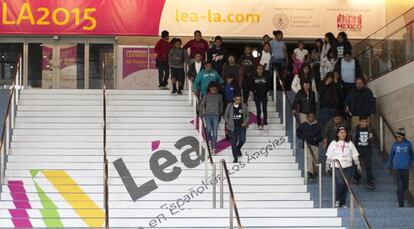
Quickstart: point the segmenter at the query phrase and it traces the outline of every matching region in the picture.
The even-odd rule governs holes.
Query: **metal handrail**
[[[199,119],[201,123],[201,128],[203,129],[198,131],[202,131],[203,136],[204,134],[205,143],[206,141],[207,150],[209,158],[210,163],[211,165],[214,164],[213,158],[212,155],[210,148],[210,144],[209,141],[205,124],[203,119],[200,115]],[[194,95],[194,101],[196,105],[196,107],[199,107],[199,101],[200,103],[199,97]],[[196,120],[194,120],[194,123],[196,123]],[[191,93],[190,91],[187,93]],[[201,143],[202,142],[198,143],[201,144]]]
[[[12,129],[13,128],[14,118],[13,116],[11,121],[10,118],[10,113],[13,112],[14,106],[17,105],[18,99],[15,97],[18,96],[17,89],[22,89],[21,88],[20,85],[21,81],[18,82],[19,85],[16,85],[17,79],[18,81],[21,76],[20,75],[21,74],[20,69],[22,66],[22,56],[23,55],[19,54],[17,60],[16,69],[15,67],[14,74],[12,84],[10,88],[10,92],[4,119],[3,122],[3,126],[2,133],[0,141],[0,156],[1,160],[0,169],[0,182],[1,180],[0,188],[1,190],[1,185],[3,185],[5,174],[6,157],[2,155],[10,152],[4,147],[8,147],[8,144],[5,145],[5,139],[9,133],[8,130],[10,124]],[[15,99],[16,104],[14,104],[13,99]],[[16,77],[19,73],[19,78]],[[15,114],[16,113],[12,114],[14,116]],[[4,148],[4,153],[3,151]]]
[[[358,47],[361,44],[365,42],[369,39],[374,35],[380,31],[387,27],[399,19],[403,17],[411,11],[414,10],[414,7],[411,7],[411,8],[404,12],[404,13],[397,17],[392,20],[375,31],[369,35],[365,38],[361,40],[357,43],[354,46],[354,48]],[[404,25],[404,27],[409,24],[413,23],[413,21],[410,21]],[[363,51],[359,53],[356,55],[360,55]],[[388,37],[394,34],[394,33],[387,36]],[[384,38],[380,40],[384,40],[386,38]],[[374,46],[373,44],[370,48]]]
[[[106,110],[107,112],[106,105],[106,75],[105,66],[103,63],[103,78],[102,82],[103,104],[103,143],[104,159],[103,157],[104,163],[104,188],[105,220],[105,228],[109,229],[109,191],[108,184],[109,172],[107,154],[107,119]]]
[[[351,201],[353,200],[358,208],[365,224],[368,229],[370,229],[372,228],[368,220],[368,218],[364,208],[358,198],[354,190],[353,189],[351,184],[347,177],[346,177],[342,166],[339,160],[336,159],[332,161],[337,164],[339,166],[338,170],[339,169],[341,175],[345,182],[345,183],[349,190],[353,198],[352,197]],[[334,170],[336,167],[331,168]]]
[[[229,173],[226,162],[224,159],[220,159],[222,160],[220,162],[224,170],[228,184],[230,195],[231,199],[229,200],[230,202],[230,207],[231,207],[230,211],[231,217],[232,215],[232,211],[234,210],[238,226],[239,229],[241,229],[243,228],[241,222],[238,210],[237,205],[234,194],[233,189],[231,182]],[[231,218],[230,216],[231,223],[230,221],[231,227],[229,228],[232,228],[232,217]],[[223,182],[223,179],[221,179],[221,182]]]

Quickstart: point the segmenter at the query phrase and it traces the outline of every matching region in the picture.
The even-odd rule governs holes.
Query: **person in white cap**
[[[399,207],[404,207],[404,193],[408,190],[409,178],[409,170],[414,159],[414,155],[413,150],[412,143],[406,139],[406,132],[405,128],[400,128],[395,131],[396,142],[393,143],[389,156],[387,165],[387,169],[392,169],[396,181],[397,189],[396,193],[398,198]]]

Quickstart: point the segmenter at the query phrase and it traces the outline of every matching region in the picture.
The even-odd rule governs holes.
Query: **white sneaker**
[[[265,132],[269,132],[268,131],[267,125],[264,125],[263,128]]]
[[[337,209],[340,205],[339,206],[339,201],[337,201],[335,202],[335,206]]]
[[[258,128],[258,130],[263,130],[263,126],[259,125]]]

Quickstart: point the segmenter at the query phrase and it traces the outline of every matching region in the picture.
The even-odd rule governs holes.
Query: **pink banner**
[[[165,0],[73,0],[2,0],[1,9],[2,13],[0,27],[0,34],[23,34],[66,35],[74,34],[91,35],[151,35],[158,34],[161,16]]]
[[[141,70],[145,70],[148,69],[148,48],[124,48],[123,51],[123,79],[127,78],[130,75]]]

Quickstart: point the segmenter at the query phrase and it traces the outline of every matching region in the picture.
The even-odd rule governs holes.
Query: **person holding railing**
[[[230,140],[232,148],[232,153],[234,158],[233,163],[238,163],[238,156],[242,156],[241,149],[244,144],[246,140],[246,131],[248,127],[249,117],[248,109],[246,104],[242,104],[242,99],[240,94],[236,94],[233,103],[228,104],[224,115],[224,119],[227,125]]]
[[[362,172],[360,162],[358,158],[359,154],[355,146],[349,138],[347,129],[344,127],[339,127],[337,131],[335,139],[330,143],[326,153],[327,158],[326,163],[326,167],[325,172],[330,173],[332,169],[335,169],[335,195],[336,207],[344,207],[348,191],[348,188],[342,175],[340,170],[340,166],[342,166],[344,173],[344,175],[348,181],[352,178],[354,171],[353,163],[357,168],[357,172],[360,173]],[[331,167],[332,163],[334,163],[334,168]],[[336,162],[336,159],[340,163]]]
[[[408,190],[409,180],[409,175],[411,166],[414,161],[414,155],[412,143],[406,139],[406,132],[405,128],[399,128],[395,133],[396,142],[392,145],[387,164],[387,169],[392,169],[396,182],[397,189],[396,192],[398,199],[399,207],[404,207],[404,193]]]
[[[211,149],[214,154],[216,151],[217,136],[219,121],[223,111],[223,101],[222,97],[218,92],[218,86],[217,82],[213,81],[208,84],[208,91],[207,95],[202,98],[200,105],[200,116],[205,118],[207,134],[206,138],[211,142]]]
[[[319,160],[319,144],[322,139],[322,128],[316,119],[316,116],[314,112],[310,112],[307,116],[307,121],[301,124],[297,130],[297,138],[304,140],[304,147],[308,147],[310,151],[307,155],[308,171],[309,182],[315,180],[316,170],[316,165]]]

